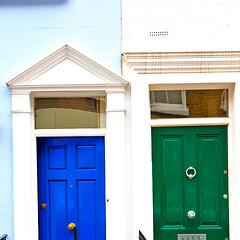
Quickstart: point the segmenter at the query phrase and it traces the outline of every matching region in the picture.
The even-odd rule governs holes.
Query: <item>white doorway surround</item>
[[[240,138],[240,117],[239,104],[240,100],[239,73],[239,67],[233,66],[235,60],[239,59],[239,51],[197,52],[142,52],[135,52],[123,53],[123,75],[131,84],[131,139],[131,168],[135,170],[132,173],[132,196],[134,204],[131,206],[132,212],[132,239],[137,239],[139,228],[148,240],[154,239],[153,231],[152,180],[151,141],[151,128],[158,127],[193,126],[203,126],[228,125],[228,154],[229,164],[228,168],[229,174],[229,205],[230,235],[229,239],[238,239],[240,231],[238,225],[240,213],[239,201],[240,191],[239,193],[240,176],[238,172],[240,168],[240,160],[239,162],[240,150],[239,146]],[[229,113],[228,117],[216,118],[173,118],[151,119],[150,112],[150,91],[189,90],[209,90],[212,89],[228,89]],[[220,64],[216,69],[215,60]],[[231,61],[224,61],[227,59],[231,59]]]
[[[36,138],[46,136],[105,136],[106,207],[106,235],[109,240],[118,240],[127,239],[126,234],[126,180],[125,176],[126,172],[125,159],[125,88],[129,83],[67,45],[66,45],[18,76],[7,83],[12,93],[13,149],[13,173],[14,195],[14,240],[21,240],[23,237],[27,240],[38,240],[38,202],[37,179],[37,167]],[[78,97],[82,96],[106,96],[107,100],[107,108],[106,129],[35,129],[34,97]]]

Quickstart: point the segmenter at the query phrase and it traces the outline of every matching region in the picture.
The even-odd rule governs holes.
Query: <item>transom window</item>
[[[151,117],[152,119],[167,118],[195,118],[218,117],[228,117],[228,89],[215,89],[213,90],[176,90],[154,91],[150,91],[150,101]]]
[[[80,97],[78,98],[35,98],[35,129],[49,129],[80,128],[106,128],[106,97]]]

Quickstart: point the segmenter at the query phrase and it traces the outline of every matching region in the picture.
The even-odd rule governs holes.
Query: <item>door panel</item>
[[[69,223],[75,223],[77,230],[77,234],[78,240],[106,240],[105,193],[105,174],[104,151],[104,137],[77,137],[75,138],[38,138],[38,180],[39,202],[39,240],[74,240],[74,233],[67,228]],[[44,210],[41,206],[42,203],[46,203],[46,207]]]
[[[163,211],[163,228],[174,227],[178,226],[183,226],[183,191],[178,191],[178,189],[183,187],[183,177],[181,173],[183,169],[183,147],[182,138],[178,136],[165,136],[162,140],[162,165],[161,169],[162,175],[162,186],[164,189],[165,194],[162,197],[162,204],[161,211]],[[178,205],[174,204],[178,201]]]
[[[171,240],[178,239],[178,234],[206,234],[207,240],[216,240],[228,238],[229,233],[228,218],[228,199],[224,199],[223,195],[228,193],[228,175],[224,173],[228,166],[227,155],[227,126],[214,126],[212,127],[183,127],[161,128],[152,128],[152,146],[153,168],[153,202],[154,224],[154,240]],[[196,176],[191,179],[186,175],[186,171],[190,166],[196,170]],[[188,211],[195,211],[195,218],[188,218]],[[188,170],[189,175],[193,174],[195,170]]]
[[[204,227],[204,226],[209,227],[212,225],[215,226],[219,226],[219,221],[220,219],[218,215],[220,212],[220,201],[219,203],[220,195],[219,191],[220,186],[219,175],[219,157],[218,152],[219,154],[219,136],[207,136],[202,135],[198,137],[198,161],[199,183],[199,210],[198,208],[199,216],[199,226]],[[202,158],[205,161],[201,161]]]
[[[64,236],[65,239],[66,237],[66,233],[65,229],[66,227],[67,221],[66,221],[68,213],[67,210],[68,203],[67,199],[67,181],[53,181],[51,180],[47,183],[49,183],[49,215],[51,216],[49,220],[50,221],[51,235],[51,239],[55,239],[59,236],[57,235]]]
[[[78,223],[79,229],[80,239],[96,239],[95,233],[96,223],[96,213],[95,215],[96,209],[96,181],[82,180],[81,181],[77,181],[77,189],[78,209],[77,213]],[[87,232],[84,234],[82,233]]]

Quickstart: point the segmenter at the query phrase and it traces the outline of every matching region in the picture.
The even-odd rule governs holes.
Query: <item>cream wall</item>
[[[240,14],[240,1],[236,0],[213,0],[209,1],[205,0],[192,1],[188,0],[163,0],[122,0],[122,5],[123,9],[122,14],[122,44],[123,52],[142,51],[140,52],[151,51],[204,51],[227,50],[234,50],[238,49],[240,38],[239,30]],[[164,32],[162,36],[156,36],[150,37],[150,32]]]

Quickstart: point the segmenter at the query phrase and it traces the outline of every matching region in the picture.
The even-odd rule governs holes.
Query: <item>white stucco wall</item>
[[[142,51],[191,51],[236,50],[239,44],[240,36],[238,33],[240,18],[240,2],[237,0],[214,0],[210,1],[204,0],[195,1],[183,0],[182,1],[174,0],[165,1],[161,0],[123,0],[122,32],[123,40],[123,52]],[[168,32],[167,36],[150,37],[150,32]]]

